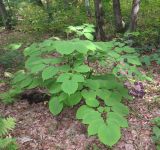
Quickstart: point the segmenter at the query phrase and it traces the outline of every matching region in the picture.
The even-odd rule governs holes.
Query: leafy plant
[[[11,129],[12,131],[15,126],[15,121],[14,119],[10,117],[5,119],[1,117],[0,118],[0,149],[3,150],[15,150],[17,149],[16,140],[12,138],[6,137],[4,139],[5,134],[6,136]]]
[[[160,64],[160,58],[159,60],[160,56],[160,49],[158,49],[157,52],[152,53],[154,54],[148,55],[144,55],[141,59],[141,60],[144,64],[148,66],[151,65],[151,62],[156,62],[159,66]]]
[[[68,33],[74,33],[80,38],[85,37],[87,39],[92,41],[94,38],[93,33],[95,32],[94,25],[90,24],[84,24],[80,26],[69,26],[67,32]]]
[[[11,81],[12,85],[12,89],[6,95],[8,99],[27,89],[41,88],[46,89],[48,95],[50,95],[49,108],[53,115],[58,115],[66,106],[72,107],[82,102],[82,106],[79,107],[76,114],[76,118],[80,120],[85,124],[88,125],[88,136],[97,135],[101,142],[111,147],[113,145],[118,142],[121,136],[121,128],[129,127],[126,118],[129,113],[128,107],[122,103],[122,99],[133,99],[128,93],[128,90],[123,85],[120,75],[117,74],[120,68],[122,72],[121,64],[125,61],[128,71],[131,69],[132,73],[136,71],[136,66],[141,65],[137,55],[134,49],[124,45],[123,43],[113,41],[109,42],[93,42],[89,40],[71,39],[73,40],[54,40],[48,39],[41,43],[35,43],[25,49],[24,54],[26,58],[25,66],[25,70],[21,70],[15,73],[13,80]],[[93,63],[96,61],[104,65],[109,64],[106,60],[111,60],[111,63],[116,63],[116,66],[112,66],[111,70],[104,73],[95,71],[97,70],[89,63]],[[5,99],[5,92],[3,95]]]
[[[160,148],[160,117],[157,117],[151,120],[153,121],[151,121],[154,125],[152,131],[153,131],[153,135],[152,138],[156,145],[157,150],[159,150]]]
[[[9,45],[7,45],[4,49],[6,50],[1,51],[0,60],[0,64],[6,69],[17,66],[22,66],[24,61],[23,58],[24,60],[24,58],[22,54],[18,49],[20,48],[22,44],[18,43],[14,43]]]

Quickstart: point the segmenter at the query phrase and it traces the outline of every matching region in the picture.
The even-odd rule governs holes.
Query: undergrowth
[[[132,48],[123,43],[115,41],[107,42],[92,42],[93,38],[92,34],[94,31],[94,26],[86,24],[82,26],[76,27],[77,28],[72,27],[68,28],[75,33],[78,33],[78,37],[70,40],[55,40],[49,39],[39,43],[34,43],[24,50],[25,62],[25,68],[15,73],[13,78],[11,81],[11,88],[8,92],[1,94],[1,99],[6,103],[14,102],[14,97],[26,90],[29,89],[41,88],[47,90],[46,94],[50,96],[49,107],[50,112],[54,115],[58,115],[66,107],[73,107],[81,102],[83,104],[77,109],[76,118],[82,121],[82,123],[87,125],[88,129],[87,129],[89,137],[90,136],[96,135],[102,143],[111,147],[118,142],[121,137],[121,128],[125,128],[128,127],[127,117],[129,113],[128,107],[123,104],[123,100],[132,100],[132,97],[128,94],[128,90],[123,86],[123,81],[127,79],[134,80],[137,78],[142,79],[149,79],[139,71],[137,67],[141,65],[139,57],[134,48]],[[98,62],[101,67],[109,67],[111,69],[104,72],[99,72],[91,65]],[[83,39],[87,37],[87,40]]]

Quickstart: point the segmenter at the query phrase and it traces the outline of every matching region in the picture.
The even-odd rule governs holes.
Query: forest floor
[[[11,134],[11,136],[15,137],[19,146],[19,150],[107,150],[111,149],[100,143],[96,137],[88,137],[87,134],[86,126],[81,124],[80,122],[75,119],[76,107],[71,109],[66,108],[60,115],[55,117],[49,112],[47,104],[41,103],[29,105],[27,101],[23,100],[17,100],[14,104],[6,106],[0,103],[0,114],[5,117],[10,116],[14,117],[16,120],[16,127]],[[136,98],[133,100],[126,103],[130,109],[130,114],[128,118],[129,123],[129,127],[122,130],[122,137],[118,143],[111,150],[154,150],[156,149],[151,137],[152,137],[152,125],[150,121],[155,117],[160,116],[160,75],[156,72],[152,75],[155,81],[152,83],[144,83],[146,94],[143,98]],[[0,85],[0,92],[4,91],[6,87],[5,83],[1,82]],[[1,69],[0,73],[3,81],[4,69]],[[157,66],[153,67],[148,69],[151,73]],[[2,37],[0,34],[0,40],[2,43]]]

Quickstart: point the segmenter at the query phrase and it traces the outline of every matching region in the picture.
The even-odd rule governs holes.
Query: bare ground
[[[97,149],[102,150],[108,150],[108,148],[99,142],[96,137],[88,137],[86,133],[86,126],[82,125],[79,121],[75,120],[76,107],[71,109],[66,108],[59,116],[55,117],[49,112],[47,104],[41,103],[37,104],[29,105],[27,101],[18,101],[12,105],[6,106],[0,103],[0,113],[4,116],[11,116],[16,118],[16,127],[11,136],[16,137],[20,150],[93,150]],[[158,74],[154,76],[156,76],[156,80],[154,84],[147,84],[145,85],[147,93],[143,99],[139,99],[137,98],[130,102],[127,102],[127,104],[130,108],[130,115],[128,119],[129,123],[129,128],[122,130],[122,137],[118,144],[111,149],[115,150],[155,150],[155,147],[152,141],[151,136],[152,132],[151,131],[152,124],[150,122],[151,119],[155,117],[160,116],[160,105],[159,100],[156,99],[157,96],[160,96],[158,91],[160,80],[158,80]]]

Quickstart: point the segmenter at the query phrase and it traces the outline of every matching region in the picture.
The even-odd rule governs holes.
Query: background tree
[[[102,5],[102,0],[94,0],[95,11],[96,23],[96,39],[98,40],[102,40],[103,42],[106,38],[104,30],[104,13]]]
[[[138,14],[140,7],[140,0],[133,0],[132,8],[131,15],[131,19],[129,27],[129,31],[133,32],[134,31],[136,30],[137,24],[137,20]]]
[[[113,9],[115,20],[115,24],[116,30],[117,32],[121,32],[124,31],[124,26],[123,25],[121,12],[120,1],[118,0],[113,0]]]
[[[6,9],[3,1],[4,0],[0,0],[0,14],[2,17],[2,19],[5,29],[10,30],[12,29],[11,20],[11,18]]]
[[[91,17],[92,16],[90,8],[90,0],[85,0],[85,5],[88,18],[89,17]]]

